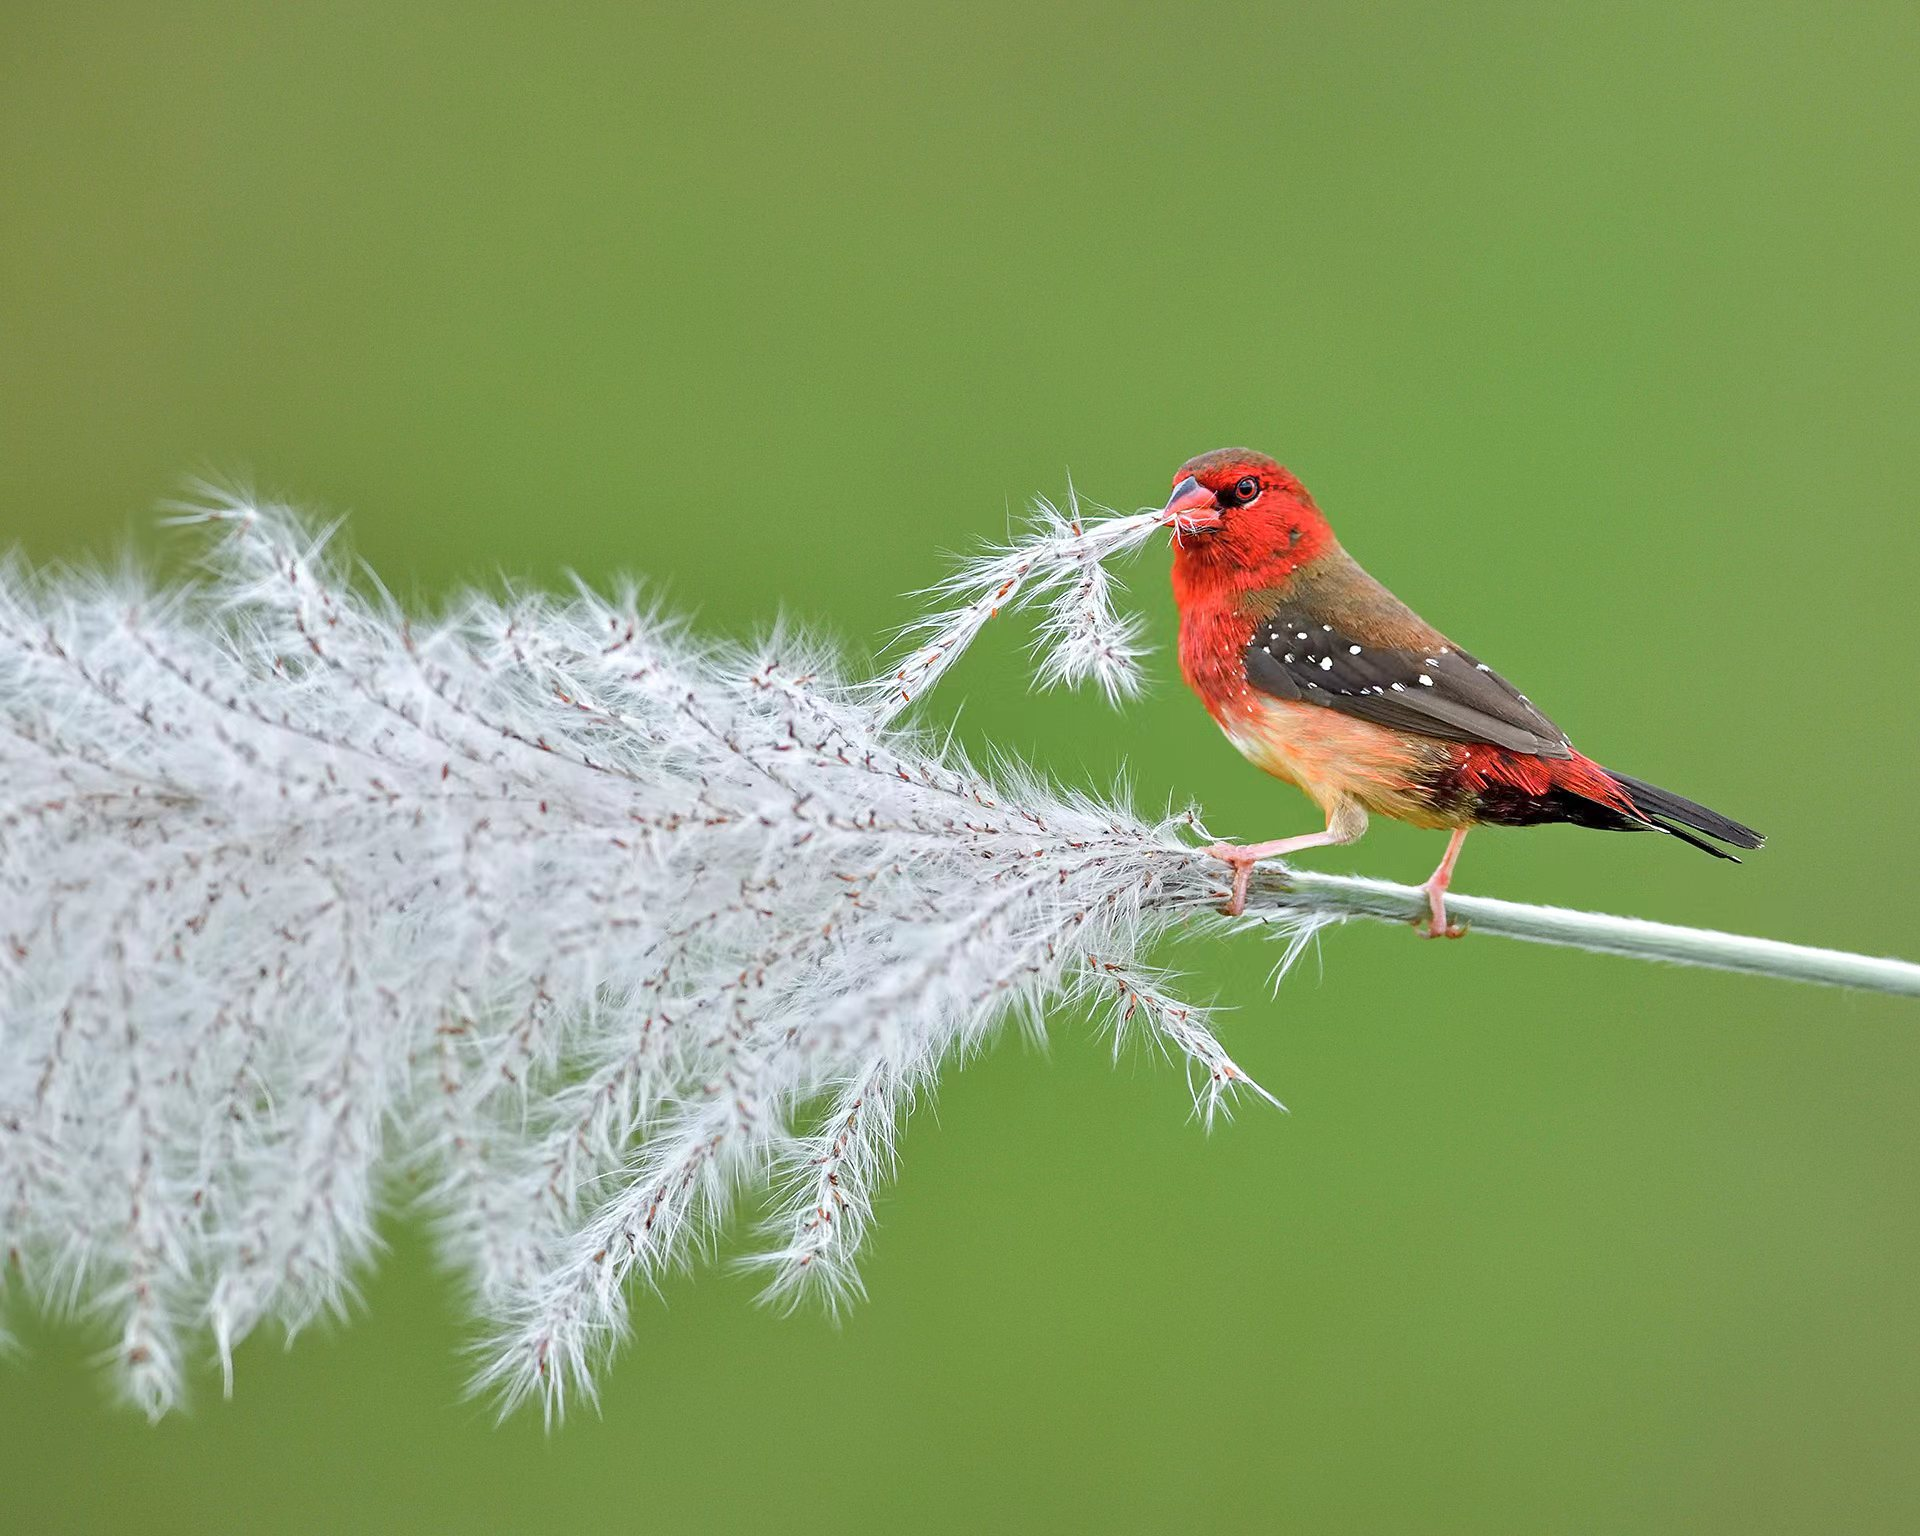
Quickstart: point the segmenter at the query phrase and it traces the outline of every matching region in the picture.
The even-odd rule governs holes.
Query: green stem
[[[1527,904],[1486,897],[1448,895],[1448,915],[1469,923],[1476,932],[1650,960],[1742,972],[1787,980],[1920,997],[1920,964],[1626,917]],[[1336,918],[1362,917],[1409,923],[1427,914],[1427,897],[1420,888],[1360,877],[1273,867],[1270,878],[1257,877],[1249,902],[1249,915],[1309,911]]]

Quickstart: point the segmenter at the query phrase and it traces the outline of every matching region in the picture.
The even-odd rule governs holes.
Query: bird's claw
[[[1243,913],[1253,865],[1257,861],[1243,847],[1218,842],[1204,850],[1207,854],[1229,865],[1232,871],[1232,888],[1230,898],[1222,910],[1223,916],[1236,917]]]
[[[1458,939],[1467,933],[1467,924],[1453,922],[1446,916],[1445,887],[1430,884],[1422,888],[1428,899],[1429,913],[1413,919],[1413,926],[1420,937],[1431,939],[1438,938]]]

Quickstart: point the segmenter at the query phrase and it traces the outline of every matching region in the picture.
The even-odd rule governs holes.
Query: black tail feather
[[[1626,792],[1641,815],[1653,825],[1710,854],[1738,862],[1737,857],[1691,833],[1696,832],[1742,849],[1757,849],[1764,845],[1764,836],[1753,829],[1672,792],[1608,769],[1609,774]]]
[[[1717,858],[1738,863],[1743,862],[1738,856],[1672,822],[1659,817],[1647,817],[1647,824],[1665,832]]]

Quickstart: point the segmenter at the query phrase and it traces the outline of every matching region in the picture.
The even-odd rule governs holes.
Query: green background
[[[1914,722],[1920,12],[1909,5],[1114,7],[578,6],[10,4],[0,11],[0,534],[38,557],[108,558],[194,470],[221,469],[351,520],[351,540],[400,590],[430,597],[458,580],[642,572],[711,629],[745,631],[786,609],[864,649],[913,612],[904,594],[1063,477],[1123,508],[1157,500],[1187,455],[1241,441],[1283,456],[1377,575],[1540,699],[1588,752],[1759,824],[1773,845],[1739,869],[1663,842],[1558,829],[1475,837],[1460,887],[1916,956]],[[471,1328],[403,1221],[349,1325],[244,1348],[233,1402],[203,1370],[189,1412],[149,1429],[89,1369],[100,1335],[22,1319],[23,1358],[0,1366],[0,1507],[19,1532],[767,1530],[1856,1531],[1920,1529],[1920,1014],[1909,1004],[1478,940],[1437,946],[1373,925],[1332,934],[1273,998],[1258,942],[1181,945],[1194,988],[1230,1004],[1229,1046],[1293,1106],[1202,1135],[1174,1067],[1107,1057],[1081,1021],[1063,1018],[1046,1053],[1010,1036],[912,1123],[867,1270],[872,1299],[841,1324],[756,1310],[749,1277],[709,1268],[648,1303],[592,1414],[551,1435],[462,1398]],[[1129,711],[1027,691],[1019,633],[990,637],[944,690],[970,741],[1012,742],[1073,783],[1130,776],[1145,807],[1196,797],[1218,830],[1252,838],[1315,826],[1309,805],[1238,761],[1173,676],[1163,551],[1128,572],[1161,647],[1152,693]],[[1417,880],[1442,840],[1383,824],[1322,864]]]

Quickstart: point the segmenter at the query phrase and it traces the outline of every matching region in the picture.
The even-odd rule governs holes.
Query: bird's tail
[[[1675,793],[1607,769],[1608,775],[1618,784],[1632,802],[1635,811],[1650,824],[1716,857],[1739,862],[1737,856],[1694,833],[1743,849],[1759,849],[1765,842],[1763,834]]]

